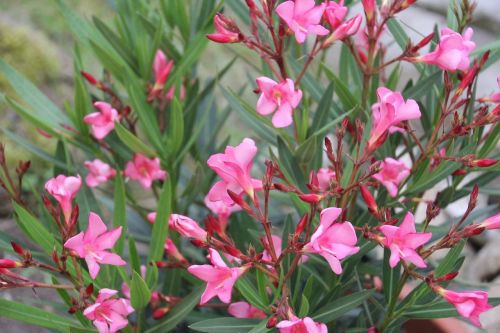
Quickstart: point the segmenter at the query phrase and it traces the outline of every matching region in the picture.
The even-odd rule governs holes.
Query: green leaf
[[[126,145],[134,152],[143,153],[149,157],[153,157],[157,156],[154,150],[147,145],[136,136],[126,129],[125,127],[118,123],[115,123],[115,130],[118,136],[122,142]]]
[[[299,313],[299,317],[306,317],[309,313],[309,309],[310,307],[309,302],[306,296],[302,294],[301,301],[301,303]]]
[[[246,300],[251,304],[261,309],[265,310],[268,306],[260,299],[258,291],[256,290],[250,282],[247,277],[243,276],[236,282],[236,286],[237,288]]]
[[[463,239],[460,243],[449,250],[445,257],[444,257],[436,268],[434,273],[435,277],[440,277],[451,272],[455,267],[465,245],[466,241]]]
[[[418,193],[425,190],[430,188],[440,181],[444,179],[450,175],[455,171],[461,167],[460,163],[452,161],[444,161],[439,165],[440,166],[431,172],[433,173],[424,172],[415,182],[408,186],[407,190],[403,192],[406,194],[411,193]]]
[[[117,254],[122,255],[123,252],[124,242],[126,231],[126,198],[125,187],[123,179],[121,172],[117,172],[115,178],[114,184],[115,188],[114,195],[113,218],[113,223],[114,227],[122,226],[122,231],[121,235],[116,244],[114,248]]]
[[[199,332],[212,333],[239,333],[248,332],[254,328],[259,322],[258,320],[245,319],[239,318],[227,317],[218,318],[210,319],[198,322],[191,325],[189,327],[194,330]]]
[[[172,188],[171,179],[167,178],[164,183],[158,204],[157,216],[153,225],[151,240],[150,245],[147,262],[149,263],[153,262],[160,261],[163,255],[165,240],[168,234],[168,220],[170,215],[172,196]],[[153,289],[154,283],[153,277],[154,278],[152,265],[148,265],[146,280],[149,286]]]
[[[179,303],[173,309],[159,324],[145,331],[145,333],[164,333],[174,328],[185,319],[185,318],[194,308],[198,303],[204,287],[199,287],[194,290]]]
[[[130,298],[131,304],[134,309],[139,310],[147,306],[151,297],[151,292],[148,287],[146,283],[138,273],[134,270],[132,273],[132,278],[130,284]]]
[[[405,317],[412,319],[434,319],[438,318],[459,317],[458,313],[453,305],[444,300],[441,300],[432,304],[420,305],[416,305],[412,307],[406,312],[404,314]],[[494,306],[500,305],[500,298],[489,298],[488,303]]]
[[[305,191],[305,178],[301,171],[298,167],[298,164],[296,159],[281,136],[277,136],[277,144],[279,156],[279,160],[281,164],[282,169],[286,177],[292,181],[295,185],[300,187],[301,189]]]
[[[339,98],[345,110],[350,110],[354,108],[359,104],[357,99],[351,92],[348,86],[346,86],[344,82],[338,78],[332,70],[323,64],[321,65],[324,70],[327,77],[334,82],[335,86],[335,93]]]
[[[401,50],[405,50],[407,45],[410,40],[410,39],[399,23],[395,18],[391,18],[393,19],[388,20],[387,25],[389,29],[389,30],[395,39],[398,45],[400,46]],[[425,69],[424,65],[420,63],[413,63],[413,65],[417,68],[420,73],[422,73]]]
[[[401,266],[399,263],[395,268],[391,268],[389,264],[389,260],[392,252],[388,249],[384,249],[383,272],[383,290],[385,299],[387,304],[391,302],[396,302],[398,295],[396,295],[397,290],[399,283],[399,281]]]
[[[312,124],[309,130],[311,134],[318,130],[328,121],[332,103],[334,88],[334,82],[331,82],[323,95],[322,99],[319,103],[314,116]]]
[[[183,108],[176,96],[173,98],[169,124],[169,135],[168,133],[169,141],[169,145],[167,148],[170,154],[175,155],[183,145],[184,131],[184,119]]]
[[[359,292],[339,298],[325,306],[316,312],[313,318],[317,321],[325,323],[328,323],[340,317],[358,306],[371,296],[375,292],[372,290],[367,290]]]
[[[26,209],[15,202],[12,202],[13,207],[16,214],[16,221],[21,229],[25,232],[25,234],[33,240],[37,244],[48,254],[52,253],[55,245],[58,244],[52,234],[48,231],[46,227],[42,224],[32,215]]]
[[[69,332],[72,333],[96,333],[97,331],[98,330],[88,328],[78,327],[70,327]]]
[[[59,332],[68,332],[70,327],[76,324],[76,323],[68,318],[63,317],[50,312],[45,311],[37,307],[0,298],[0,311],[1,317],[4,317],[36,326],[42,327],[58,331]]]

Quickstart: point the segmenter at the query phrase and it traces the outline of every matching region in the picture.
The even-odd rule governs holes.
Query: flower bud
[[[91,283],[86,287],[85,292],[85,296],[88,297],[92,296],[94,289],[94,287],[92,283]]]
[[[8,259],[0,259],[0,268],[16,268],[23,267],[23,263]]]
[[[239,258],[242,254],[242,252],[234,246],[232,245],[225,245],[224,248],[224,252],[225,252],[234,257]]]
[[[431,33],[420,41],[417,45],[412,48],[411,48],[410,52],[413,53],[417,52],[422,48],[426,46],[433,38],[435,34],[433,33]]]
[[[158,320],[164,317],[171,309],[171,307],[169,306],[165,307],[159,308],[155,310],[154,309],[152,316],[154,320]]]
[[[271,317],[268,321],[266,325],[266,328],[271,329],[275,327],[277,325],[278,321],[277,317],[276,316],[272,316],[274,317]]]
[[[99,82],[99,81],[94,78],[91,74],[82,70],[80,72],[83,77],[85,78],[88,83],[94,86],[97,86]]]
[[[221,43],[237,43],[243,40],[240,30],[234,21],[224,16],[223,14],[219,13],[214,18],[214,25],[217,33],[207,35],[207,38],[214,42]]]
[[[452,176],[462,176],[466,174],[467,174],[467,170],[463,169],[459,169],[455,171],[452,174]]]
[[[308,194],[303,194],[299,195],[299,198],[303,201],[307,203],[313,204],[318,203],[324,198],[324,196],[319,194],[310,193]]]
[[[479,160],[473,160],[467,163],[467,166],[472,167],[477,167],[481,168],[486,167],[490,167],[496,165],[498,162],[498,160],[490,159],[481,159]]]
[[[15,252],[22,257],[26,256],[25,255],[25,252],[21,245],[18,244],[13,241],[11,241],[11,244],[12,248],[14,251]]]
[[[300,236],[305,228],[307,224],[308,219],[308,215],[306,212],[297,225],[296,227],[295,234],[296,236]]]
[[[451,272],[449,273],[444,275],[434,280],[436,282],[441,282],[453,280],[459,273],[457,272]]]
[[[360,191],[363,198],[363,199],[367,205],[369,210],[373,215],[378,216],[379,210],[378,212],[378,207],[376,201],[373,196],[369,191],[364,185],[360,185]]]

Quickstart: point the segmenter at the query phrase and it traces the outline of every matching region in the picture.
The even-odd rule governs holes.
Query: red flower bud
[[[431,40],[432,42],[433,36],[434,38],[434,33],[431,33],[431,34],[422,39],[418,44],[411,49],[411,51],[412,53],[417,52],[422,48],[426,46]]]
[[[159,268],[163,268],[168,267],[168,263],[166,262],[160,261],[156,261],[158,262],[155,262],[156,267]]]
[[[23,267],[23,264],[19,262],[13,260],[7,259],[0,259],[0,268],[16,268]]]
[[[89,297],[93,294],[94,288],[93,284],[91,282],[86,288],[85,290],[85,294],[88,298]]]
[[[308,219],[308,215],[306,212],[297,225],[296,227],[295,234],[296,236],[300,236],[305,228],[305,227],[307,224]]]
[[[13,250],[19,255],[23,257],[24,257],[25,253],[23,248],[18,244],[13,241],[11,241],[11,245]]]
[[[445,274],[445,275],[440,277],[436,279],[435,278],[435,282],[441,282],[453,280],[459,273],[457,272],[450,272],[452,273]]]
[[[201,240],[196,239],[192,239],[190,242],[196,247],[201,248],[206,248],[208,246],[207,243]]]
[[[461,176],[467,174],[467,170],[463,169],[459,169],[455,171],[452,174],[452,176]]]
[[[497,164],[498,162],[498,160],[490,159],[482,159],[480,160],[473,160],[467,163],[467,166],[472,167],[477,167],[481,168],[486,167],[490,167]]]
[[[276,316],[272,316],[274,317],[271,317],[268,321],[266,325],[266,328],[270,328],[269,329],[273,328],[277,325],[278,321],[278,320]]]
[[[82,70],[81,72],[80,70],[81,75],[85,78],[88,83],[94,86],[96,86],[98,84],[98,80],[97,80],[90,74]]]
[[[156,309],[153,313],[152,316],[154,320],[158,320],[164,317],[171,309],[171,307],[167,306],[168,307],[164,307]]]
[[[278,183],[274,183],[273,185],[276,190],[283,192],[289,192],[293,191],[293,189],[285,185]]]
[[[376,201],[373,196],[365,186],[361,185],[360,187],[360,191],[363,198],[368,207],[369,210],[373,215],[378,216],[378,207]]]
[[[312,204],[320,202],[324,197],[325,196],[317,194],[311,193],[309,194],[303,194],[299,195],[299,198],[304,202]]]
[[[239,258],[242,254],[242,252],[238,249],[235,247],[231,245],[225,245],[224,248],[224,252],[228,253],[229,254],[234,257]]]

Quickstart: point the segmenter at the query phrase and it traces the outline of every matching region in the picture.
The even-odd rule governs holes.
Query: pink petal
[[[99,272],[100,268],[99,264],[97,263],[95,259],[92,255],[89,255],[85,257],[85,258],[89,271],[91,278],[95,280],[95,279]]]
[[[81,232],[80,233],[72,237],[65,242],[64,247],[74,250],[79,256],[83,258],[85,255],[85,251],[84,234],[85,233]]]
[[[113,247],[116,242],[119,238],[121,234],[122,230],[122,226],[120,226],[116,228],[99,236],[95,241],[96,245],[96,248],[101,250],[105,249],[109,249]]]
[[[288,25],[292,21],[294,14],[294,9],[295,5],[293,1],[285,1],[276,8],[276,12]]]
[[[293,112],[291,105],[287,103],[284,103],[279,107],[277,111],[274,115],[272,119],[273,126],[277,128],[281,128],[286,127],[292,124],[293,123],[292,110]]]
[[[95,213],[90,211],[89,216],[89,222],[87,231],[85,232],[84,241],[87,242],[92,242],[100,235],[106,232],[107,228],[100,217]]]

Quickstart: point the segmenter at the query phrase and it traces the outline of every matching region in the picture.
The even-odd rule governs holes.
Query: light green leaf
[[[145,282],[139,274],[134,270],[132,273],[132,278],[130,284],[130,298],[131,304],[134,309],[139,310],[147,306],[151,297],[151,292]]]
[[[222,318],[218,318],[210,319],[195,323],[189,326],[192,329],[199,332],[212,333],[241,333],[248,332],[254,328],[259,322],[255,320],[238,318],[228,317],[224,317]]]
[[[361,304],[375,292],[372,290],[367,290],[359,292],[339,298],[317,311],[313,317],[317,321],[325,323],[328,323],[340,317]]]

